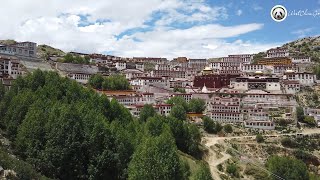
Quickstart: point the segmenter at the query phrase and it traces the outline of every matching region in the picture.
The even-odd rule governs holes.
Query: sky
[[[303,37],[320,35],[320,0],[229,0],[22,0],[1,1],[0,12],[0,39],[14,39],[18,41],[31,41],[52,46],[67,51],[74,51],[86,53],[97,53],[110,54],[123,57],[165,57],[169,59],[176,57],[202,58],[221,57],[231,54],[250,53],[255,53],[266,50]],[[283,5],[290,15],[282,22],[275,22],[270,15],[271,8],[276,5]],[[305,13],[297,15],[299,11],[304,11]]]

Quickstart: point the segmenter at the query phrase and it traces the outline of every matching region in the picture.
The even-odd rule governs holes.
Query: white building
[[[144,63],[136,63],[135,66],[136,64],[136,69],[141,71],[144,72]]]
[[[269,91],[280,91],[281,89],[280,85],[279,78],[267,77],[260,76],[257,76],[253,77],[238,77],[231,81],[230,83],[231,87],[232,87],[237,90],[241,90],[244,91],[252,89],[257,89]]]
[[[286,71],[284,77],[283,75],[283,79],[288,80],[294,80],[299,81],[300,84],[304,86],[311,86],[315,84],[316,80],[316,75],[315,75],[311,73],[303,72],[299,73],[301,72]]]
[[[290,94],[294,94],[300,91],[300,87],[301,89],[299,81],[291,80],[286,80],[288,81],[284,81],[282,82],[285,92],[285,93]]]
[[[10,45],[0,45],[0,51],[5,54],[15,55],[20,56],[28,57],[32,57],[36,58],[37,50],[37,44],[32,42],[21,42]]]
[[[55,69],[62,75],[70,78],[71,79],[75,80],[80,83],[85,84],[87,84],[89,79],[93,74],[97,74],[99,71],[98,67],[96,66],[79,64],[65,63],[58,63],[57,61]]]
[[[282,57],[289,57],[289,50],[285,48],[281,48],[280,47],[276,48],[270,49],[267,51],[267,58],[271,58]]]
[[[212,97],[211,101],[207,102],[207,111],[211,118],[215,121],[227,123],[235,123],[242,122],[243,120],[243,115],[241,114],[240,107],[240,103],[241,99],[237,97],[217,97]]]
[[[126,69],[126,62],[124,61],[118,61],[115,63],[116,65],[117,70],[122,70]]]
[[[309,57],[293,57],[292,59],[292,63],[311,63],[311,58]]]
[[[144,76],[144,75],[143,71],[136,69],[124,69],[120,71],[122,72],[121,73],[125,75],[126,79],[130,80],[136,78]]]
[[[242,64],[250,64],[253,58],[253,55],[251,54],[240,54],[238,55],[228,55],[228,57],[222,57],[222,62],[238,62]]]
[[[241,71],[247,73],[256,73],[254,72],[259,71],[264,72],[266,70],[266,66],[265,65],[251,64],[243,64],[241,67]]]
[[[271,130],[275,129],[275,123],[271,121],[244,121],[244,126],[247,128],[260,129],[267,130]]]
[[[25,74],[25,70],[24,70],[23,66],[19,60],[11,58],[4,57],[0,57],[0,74],[4,75],[4,76],[8,75],[15,79],[19,76]]]

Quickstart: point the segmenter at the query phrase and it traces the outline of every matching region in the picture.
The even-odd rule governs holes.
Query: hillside
[[[64,56],[66,53],[59,49],[46,45],[38,45],[37,54],[38,57],[41,58],[48,59],[49,56],[54,56],[52,55],[60,56]],[[0,44],[7,45],[11,45],[17,43],[17,41],[8,39],[6,40],[0,40]]]
[[[320,62],[320,36],[315,36],[317,37],[308,37],[296,40],[289,43],[284,44],[282,47],[288,48],[290,53],[296,56],[306,56],[311,57],[311,60],[316,62]]]
[[[11,45],[16,43],[16,41],[14,40],[0,40],[0,44],[7,45]]]
[[[46,59],[50,56],[54,55],[59,56],[64,56],[66,53],[59,49],[57,49],[47,45],[38,45],[37,53],[38,57]]]

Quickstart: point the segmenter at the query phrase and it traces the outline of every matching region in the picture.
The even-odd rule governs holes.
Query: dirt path
[[[256,136],[242,136],[222,137],[218,137],[215,135],[211,135],[207,134],[203,137],[202,142],[202,143],[209,151],[208,156],[206,160],[210,167],[210,169],[212,176],[214,180],[221,180],[217,166],[218,165],[224,162],[230,158],[231,158],[231,156],[225,152],[220,152],[220,153],[222,157],[218,158],[217,159],[217,154],[211,147],[215,145],[215,144],[219,144],[223,145],[225,144],[224,140],[239,139],[247,138],[249,139],[256,138]],[[286,134],[268,135],[263,135],[266,137],[271,137],[288,136],[292,136],[301,134],[304,135],[320,134],[320,128],[315,128],[317,129],[305,129],[301,131],[303,132],[297,133]]]
[[[216,144],[222,144],[224,143],[222,139],[216,138],[210,138],[204,137],[203,140],[204,144],[207,148],[209,151],[209,155],[206,161],[209,164],[211,173],[214,180],[221,180],[219,173],[219,169],[218,171],[217,166],[218,165],[229,159],[231,156],[228,154],[224,152],[222,152],[220,153],[222,157],[218,158],[217,157],[217,153],[210,148]]]

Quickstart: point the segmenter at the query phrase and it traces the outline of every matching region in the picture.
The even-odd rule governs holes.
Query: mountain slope
[[[44,45],[38,45],[37,53],[38,57],[46,59],[48,59],[49,56],[54,56],[52,55],[60,56],[64,56],[66,53],[59,49],[51,47],[52,46]]]
[[[11,45],[16,43],[16,41],[15,40],[11,40],[7,39],[9,40],[0,40],[0,44],[5,45]]]
[[[311,60],[316,62],[320,62],[320,36],[315,36],[317,37],[308,37],[296,40],[289,43],[284,44],[282,47],[288,48],[291,55],[292,54],[294,56],[304,56],[311,57]]]

